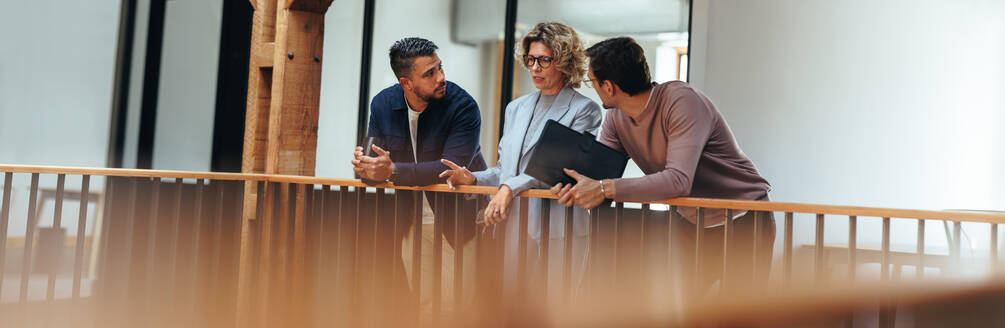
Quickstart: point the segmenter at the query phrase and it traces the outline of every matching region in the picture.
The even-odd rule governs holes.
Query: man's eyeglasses
[[[530,55],[523,55],[523,59],[525,66],[529,69],[533,68],[533,66],[536,62],[542,69],[548,69],[552,64],[555,58],[545,56],[537,57]]]
[[[583,81],[585,83],[587,87],[593,88],[594,87],[594,83],[598,81],[599,80],[593,79],[587,79]]]

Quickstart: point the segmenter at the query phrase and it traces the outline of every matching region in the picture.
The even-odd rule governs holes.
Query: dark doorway
[[[216,101],[211,162],[211,170],[215,172],[241,172],[243,146],[251,36],[252,30],[253,6],[247,1],[223,1],[223,10],[219,57]]]

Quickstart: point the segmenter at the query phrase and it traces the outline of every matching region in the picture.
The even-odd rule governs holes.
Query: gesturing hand
[[[470,171],[464,167],[460,167],[456,164],[446,159],[441,159],[441,163],[449,167],[450,169],[443,171],[439,176],[439,178],[447,177],[446,183],[450,189],[456,189],[456,185],[471,185],[475,183],[476,179]]]
[[[356,147],[353,160],[351,161],[354,166],[354,170],[360,177],[371,180],[382,181],[389,179],[394,171],[394,164],[389,157],[389,153],[376,145],[372,145],[372,148],[378,157],[373,157],[365,156],[362,147]]]
[[[558,197],[558,202],[565,206],[577,206],[589,210],[601,204],[605,200],[601,187],[602,182],[582,175],[573,170],[567,169],[563,169],[566,174],[576,180],[576,185],[559,183],[552,187],[551,192]]]

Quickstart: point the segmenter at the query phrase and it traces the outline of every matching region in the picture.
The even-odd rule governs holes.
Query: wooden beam
[[[276,0],[250,0],[254,7],[248,88],[242,161],[242,173],[264,173],[269,110],[271,102],[272,74],[271,64],[274,52],[275,18]],[[253,300],[255,283],[253,273],[261,268],[254,267],[254,259],[259,256],[264,260],[265,254],[261,254],[260,239],[257,244],[255,236],[270,225],[262,224],[269,221],[264,216],[262,222],[253,222],[256,218],[258,193],[267,191],[258,189],[257,181],[245,181],[242,214],[242,236],[238,280],[236,322],[238,327],[249,327],[252,322],[260,322],[251,318],[255,304]],[[272,48],[266,45],[272,43]]]
[[[242,172],[303,176],[313,176],[315,172],[324,16],[332,0],[251,0],[255,10],[253,25],[244,151],[242,161]],[[238,326],[273,325],[272,319],[289,312],[288,293],[298,294],[302,290],[303,252],[306,245],[306,235],[303,231],[304,193],[301,185],[292,196],[286,182],[278,191],[273,183],[260,191],[257,182],[247,181],[245,187],[242,235],[246,238],[242,241],[237,318]],[[258,192],[265,192],[262,221],[255,224]],[[250,237],[259,233],[262,237],[256,245]],[[273,194],[279,193],[279,203],[274,203]],[[293,286],[292,291],[273,286]],[[252,263],[256,257],[261,260],[256,268]],[[269,313],[279,314],[272,318]],[[290,196],[296,200],[290,203]]]
[[[251,67],[266,68],[270,68],[273,66],[275,49],[275,42],[263,42],[253,46],[254,47],[258,47],[258,49],[252,49],[252,57],[251,59],[252,63]]]
[[[285,8],[291,10],[309,12],[324,14],[330,6],[333,0],[286,0]]]
[[[271,98],[271,113],[269,118],[267,155],[265,166],[265,173],[313,176],[315,167],[318,115],[320,96],[321,62],[324,14],[319,13],[289,10],[280,14],[277,24],[276,55],[273,68],[273,86]]]

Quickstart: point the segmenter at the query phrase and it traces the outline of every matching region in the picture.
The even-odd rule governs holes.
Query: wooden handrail
[[[493,195],[498,188],[485,186],[462,186],[452,189],[442,184],[417,187],[394,186],[390,183],[372,186],[362,183],[360,180],[302,176],[261,174],[199,172],[183,171],[100,168],[0,164],[0,172],[55,174],[73,174],[122,177],[172,178],[222,180],[260,181],[285,183],[330,185],[354,187],[363,187],[473,194]],[[1000,224],[1005,222],[1005,213],[981,213],[903,209],[782,202],[679,197],[660,201],[641,202],[647,204],[659,204],[690,207],[699,207],[744,210],[803,213],[849,216],[874,217],[907,218],[992,223]],[[517,196],[524,197],[552,199],[557,198],[547,190],[536,189],[524,191]]]

